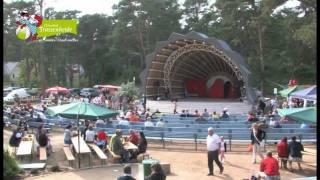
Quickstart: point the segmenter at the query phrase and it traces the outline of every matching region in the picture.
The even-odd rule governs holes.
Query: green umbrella
[[[58,106],[50,107],[48,108],[47,112],[51,115],[59,115],[66,118],[78,118],[78,115],[80,119],[90,119],[103,118],[107,118],[115,116],[119,114],[118,112],[107,109],[96,105],[83,102],[79,102],[75,103],[72,103]]]
[[[102,107],[96,105],[83,102],[75,102],[77,103],[72,103],[48,108],[47,111],[50,115],[60,115],[61,117],[70,118],[76,118],[78,121],[77,125],[78,127],[78,148],[80,151],[80,141],[79,122],[79,118],[83,119],[87,119],[106,118],[115,116],[119,113],[118,112],[112,111]],[[80,155],[78,155],[78,159],[79,169],[80,167]]]
[[[303,87],[297,85],[292,87],[279,91],[279,94],[283,97],[289,97],[291,93],[295,92],[295,91],[303,89]]]
[[[309,123],[316,123],[316,108],[314,107],[306,107],[304,108],[296,108],[282,109],[278,109],[278,112],[280,116],[286,116],[291,118],[297,121]]]

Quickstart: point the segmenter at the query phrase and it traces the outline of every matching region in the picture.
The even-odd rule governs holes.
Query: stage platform
[[[228,108],[230,113],[233,114],[246,114],[252,109],[252,105],[250,104],[246,101],[241,102],[233,100],[225,99],[200,98],[189,98],[185,99],[179,99],[177,103],[177,110],[179,114],[184,109],[188,109],[190,113],[192,113],[196,110],[197,110],[202,113],[205,108],[207,109],[210,114],[214,111],[221,113],[223,109],[224,108]],[[147,100],[147,104],[146,107],[151,109],[151,111],[155,111],[158,108],[160,112],[169,113],[173,113],[174,107],[174,103],[168,100],[158,100],[160,101],[152,100]]]

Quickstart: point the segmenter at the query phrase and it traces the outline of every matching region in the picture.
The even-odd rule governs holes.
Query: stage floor
[[[188,109],[190,113],[192,113],[196,110],[197,110],[202,113],[205,108],[207,109],[210,114],[214,111],[220,113],[224,108],[228,108],[230,113],[237,114],[246,114],[251,110],[252,106],[251,104],[250,104],[246,101],[240,102],[235,100],[227,99],[222,99],[202,98],[188,98],[184,99],[179,99],[177,103],[177,110],[179,113],[184,109]],[[158,100],[160,101],[152,100],[147,100],[147,104],[146,107],[151,109],[151,111],[155,111],[157,108],[161,112],[169,113],[173,113],[174,107],[174,103],[168,100]]]

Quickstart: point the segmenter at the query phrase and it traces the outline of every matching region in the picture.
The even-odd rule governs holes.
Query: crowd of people
[[[251,143],[248,150],[252,152],[252,163],[256,165],[257,161],[256,156],[258,155],[260,158],[260,167],[259,171],[265,173],[265,180],[280,180],[280,170],[278,159],[274,158],[271,151],[268,151],[265,157],[263,153],[265,146],[264,141],[266,136],[266,132],[259,128],[257,124],[253,122],[251,130]],[[207,153],[208,167],[209,171],[208,176],[213,176],[213,160],[219,168],[221,174],[224,170],[223,164],[225,157],[225,152],[227,151],[226,144],[223,137],[219,137],[215,132],[213,128],[209,126],[208,131],[208,135],[206,140],[207,148]],[[296,141],[296,137],[292,135],[290,144],[287,141],[287,137],[283,137],[277,144],[277,155],[283,165],[286,170],[287,168],[287,162],[289,162],[289,169],[292,173],[294,171],[292,167],[292,162],[297,162],[300,171],[302,169],[301,165],[302,157],[302,152],[304,149],[303,145],[299,142]],[[252,175],[251,179],[257,179],[258,177]]]
[[[110,150],[117,155],[121,156],[120,162],[130,162],[130,160],[136,159],[138,155],[146,152],[147,148],[147,141],[145,137],[143,132],[137,132],[130,128],[128,137],[122,137],[122,129],[116,129],[115,134],[108,139],[108,135],[106,131],[100,130],[96,132],[93,129],[93,125],[89,123],[91,122],[86,120],[81,130],[80,134],[81,138],[83,138],[86,143],[92,143],[97,145],[101,149],[106,152]],[[72,130],[72,125],[68,125],[64,131],[64,145],[72,145],[71,138],[78,134]],[[137,146],[139,148],[136,150],[127,150],[123,147],[125,142],[129,142]]]
[[[264,141],[267,133],[263,130],[266,127],[281,128],[279,116],[277,110],[279,104],[276,99],[271,99],[271,110],[265,113],[265,103],[260,100],[257,109],[248,113],[247,121],[252,123],[251,133],[250,137],[251,141],[252,163],[257,163],[257,156],[260,156],[260,171],[266,174],[266,179],[280,179],[278,160],[274,158],[272,152],[267,152],[265,157],[263,153],[264,149]],[[147,141],[143,132],[137,132],[130,128],[128,137],[123,137],[122,130],[117,128],[114,135],[109,140],[107,132],[100,130],[96,132],[93,129],[94,124],[87,120],[86,120],[81,131],[81,137],[88,143],[93,143],[103,150],[106,151],[110,150],[121,157],[121,162],[125,163],[137,158],[138,155],[146,152],[147,146]],[[167,123],[161,118],[162,114],[158,109],[154,112],[149,109],[138,108],[134,105],[127,110],[122,112],[118,118],[118,125],[129,126],[131,122],[144,122],[144,127],[164,127]],[[25,105],[18,104],[4,108],[4,112],[12,118],[20,118],[21,122],[10,138],[9,143],[12,147],[18,147],[21,140],[26,134],[27,128],[23,123],[24,117],[29,116],[35,118],[41,118],[41,114],[29,103]],[[224,170],[224,162],[226,158],[227,146],[223,136],[220,137],[215,133],[213,128],[208,129],[207,143],[209,176],[213,175],[213,160],[218,165],[221,174]],[[296,137],[292,137],[290,143],[287,142],[287,137],[283,137],[277,145],[277,155],[286,170],[289,161],[289,170],[293,172],[292,162],[297,162],[301,171],[301,164],[303,147],[302,144],[296,141]],[[215,111],[211,113],[204,109],[201,113],[196,109],[193,114],[186,110],[182,110],[179,117],[196,117],[196,122],[206,122],[210,119],[216,120],[230,117],[230,112],[225,107],[220,114]],[[42,124],[36,129],[35,136],[36,141],[38,144],[38,148],[45,147],[49,156],[52,151],[52,145],[48,134]],[[62,97],[71,102],[83,101],[99,105],[104,106],[103,102],[108,100],[102,93],[98,96],[91,99],[82,98],[78,96],[72,97]],[[68,125],[64,131],[64,144],[68,145],[72,145],[71,138],[77,134],[72,129],[72,125]],[[151,167],[153,173],[148,177],[150,180],[157,176],[166,179],[162,171],[156,164]],[[120,180],[133,178],[131,176],[131,166],[125,166],[124,171],[124,175],[118,178]],[[123,147],[125,142],[130,142],[139,148],[136,150],[127,150]],[[111,119],[96,119],[95,124],[112,124]],[[106,107],[117,107],[115,102],[109,102]],[[300,128],[306,128],[308,125],[302,124]],[[42,105],[42,111],[45,111],[47,107]],[[159,119],[155,124],[152,119]],[[59,97],[56,103],[59,104]]]
[[[220,119],[221,118],[229,118],[230,114],[230,111],[229,113],[228,108],[224,108],[220,114],[215,111],[214,111],[211,113],[208,112],[207,109],[204,109],[202,113],[201,113],[197,110],[196,109],[194,113],[190,113],[189,110],[185,109],[182,110],[179,116],[182,117],[189,117],[206,118],[204,119],[212,118],[216,120]]]

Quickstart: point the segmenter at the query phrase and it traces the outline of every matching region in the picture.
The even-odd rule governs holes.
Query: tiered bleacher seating
[[[128,129],[133,129],[144,132],[147,138],[152,139],[171,139],[196,140],[194,139],[202,140],[206,139],[207,135],[207,131],[208,127],[213,127],[215,131],[219,136],[223,136],[227,139],[231,139],[232,141],[243,140],[250,141],[250,130],[251,124],[246,121],[246,115],[241,114],[232,116],[227,119],[222,119],[214,120],[209,118],[208,122],[204,124],[200,124],[195,121],[196,117],[184,117],[182,118],[176,115],[168,114],[170,115],[164,115],[161,117],[166,123],[165,127],[161,128],[155,127],[144,128],[144,122],[140,122],[134,123],[131,122],[129,126],[121,126],[117,125],[118,121],[115,121],[111,124],[107,125],[99,124],[95,130],[97,131],[102,129],[108,133],[109,135],[114,134],[116,128],[122,129],[124,135],[128,135]],[[316,128],[300,129],[301,124],[281,124],[282,128],[273,128],[271,127],[264,130],[267,132],[267,141],[277,141],[284,136],[290,137],[295,135],[299,138],[300,136],[303,141],[308,140],[314,141],[316,138]],[[153,119],[154,123],[160,119]]]

